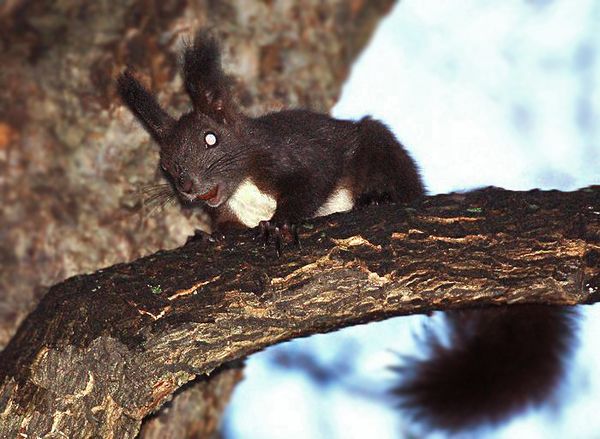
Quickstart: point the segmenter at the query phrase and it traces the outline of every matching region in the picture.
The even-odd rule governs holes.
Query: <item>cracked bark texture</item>
[[[135,437],[143,418],[161,406],[172,393],[189,381],[212,373],[220,366],[242,358],[264,347],[294,338],[400,315],[471,306],[534,303],[566,305],[597,302],[600,294],[600,185],[569,193],[554,191],[511,192],[493,188],[470,193],[433,196],[408,206],[381,205],[309,221],[302,228],[303,251],[286,251],[281,259],[274,258],[274,248],[264,249],[253,240],[254,230],[240,231],[216,246],[195,242],[175,250],[163,251],[127,264],[119,264],[89,275],[76,276],[51,288],[0,355],[0,436],[13,437],[20,432],[31,436],[62,433],[69,437]]]
[[[201,438],[210,439],[220,439],[219,421],[232,392],[238,382],[242,377],[242,364],[229,363],[225,369],[219,370],[212,376],[197,378],[177,391],[175,397],[170,401],[156,414],[144,421],[139,437],[146,439],[175,439],[182,438],[197,439]]]
[[[288,107],[304,107],[327,112],[336,101],[351,64],[368,40],[379,19],[390,9],[394,0],[309,0],[301,2],[284,1],[198,0],[126,0],[119,2],[68,0],[8,0],[0,3],[0,52],[3,59],[0,78],[0,348],[4,347],[20,323],[49,286],[76,274],[84,273],[180,245],[202,222],[202,216],[173,205],[151,215],[143,201],[143,186],[159,182],[157,149],[117,99],[113,84],[115,75],[128,64],[138,69],[163,103],[173,111],[185,111],[188,105],[176,69],[182,42],[200,27],[210,26],[223,43],[225,69],[239,80],[236,86],[241,106],[251,115]]]

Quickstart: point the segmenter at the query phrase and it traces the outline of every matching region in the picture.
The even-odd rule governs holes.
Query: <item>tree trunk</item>
[[[237,383],[242,377],[242,365],[234,362],[218,370],[214,375],[198,377],[178,390],[174,395],[173,399],[167,403],[154,415],[144,420],[139,436],[145,439],[216,439],[220,438],[219,431],[221,416]]]
[[[118,101],[113,84],[115,76],[129,63],[146,76],[153,90],[159,92],[159,99],[175,111],[184,110],[188,106],[177,75],[177,58],[184,38],[190,38],[196,28],[210,26],[222,41],[226,69],[239,80],[237,87],[242,105],[250,115],[287,106],[327,111],[333,105],[353,60],[365,45],[380,17],[390,9],[393,0],[309,0],[301,2],[253,2],[229,0],[126,0],[119,2],[89,2],[78,0],[8,0],[0,3],[0,51],[3,57],[0,72],[0,322],[0,348],[5,345],[46,288],[75,274],[90,272],[115,263],[132,260],[164,248],[175,248],[202,223],[202,218],[171,205],[151,216],[143,201],[143,186],[159,181],[157,149]]]
[[[471,306],[528,303],[567,305],[596,302],[600,291],[600,185],[575,192],[513,192],[496,189],[431,197],[411,206],[380,205],[310,221],[301,228],[302,250],[286,247],[284,255],[277,259],[273,248],[264,249],[254,239],[252,229],[230,234],[221,244],[191,243],[177,250],[163,251],[127,264],[119,264],[90,275],[74,277],[51,288],[0,356],[0,435],[12,437],[21,432],[32,436],[61,432],[68,437],[135,437],[144,417],[162,405],[172,393],[192,379],[212,373],[218,367],[285,340],[400,315]]]

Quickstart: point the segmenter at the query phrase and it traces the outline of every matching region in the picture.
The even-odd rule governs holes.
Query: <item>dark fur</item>
[[[184,53],[184,66],[183,71],[185,88],[192,101],[195,111],[204,113],[220,123],[232,122],[237,113],[231,101],[229,90],[232,82],[228,76],[224,74],[221,68],[220,51],[217,43],[208,33],[198,33],[193,43]]]
[[[123,100],[157,143],[161,144],[165,142],[168,134],[170,133],[175,122],[160,106],[155,99],[134,77],[132,71],[128,70],[119,76],[117,84],[119,94]]]
[[[182,188],[193,179],[193,195],[203,194],[218,184],[227,199],[244,178],[251,177],[261,190],[274,196],[277,201],[277,209],[271,220],[277,223],[293,223],[313,216],[339,183],[343,183],[352,193],[357,204],[373,201],[408,201],[424,194],[424,189],[413,161],[391,132],[380,122],[365,118],[357,122],[338,120],[325,115],[304,110],[291,110],[272,113],[256,118],[248,118],[236,108],[230,93],[231,81],[222,71],[218,47],[214,39],[201,32],[184,52],[184,84],[193,104],[193,110],[174,122],[158,105],[154,97],[137,82],[129,70],[118,79],[119,91],[124,101],[160,146],[162,167],[180,194],[184,196]],[[207,132],[215,133],[220,142],[213,148],[206,148],[203,137]],[[220,205],[215,211],[215,220],[231,219]]]
[[[411,201],[423,195],[424,189],[416,165],[402,146],[382,123],[366,117],[358,122],[340,120],[305,110],[280,111],[255,118],[247,118],[236,108],[230,93],[231,80],[221,70],[219,50],[215,40],[200,32],[184,55],[185,87],[193,103],[193,110],[175,121],[160,108],[153,97],[127,71],[118,79],[119,91],[124,101],[160,146],[162,167],[182,197],[191,199],[216,187],[222,188],[224,197],[229,197],[242,180],[251,176],[259,188],[275,197],[278,205],[273,218],[264,218],[278,223],[296,222],[313,216],[335,188],[341,184],[350,189],[356,205],[386,201]],[[486,421],[496,422],[531,404],[540,403],[549,395],[563,373],[563,358],[571,344],[570,315],[559,308],[531,306],[447,314],[452,347],[446,348],[433,337],[429,338],[430,357],[424,360],[410,359],[402,369],[404,379],[395,391],[416,418],[435,428],[458,430]],[[217,221],[231,220],[222,204],[213,210]],[[219,140],[215,147],[207,147],[204,140],[207,133],[214,133]]]
[[[429,355],[424,359],[413,357],[405,359],[401,367],[396,368],[403,379],[394,391],[401,399],[403,407],[418,421],[431,428],[454,432],[475,427],[482,424],[497,424],[529,407],[539,405],[552,397],[565,373],[566,361],[575,344],[574,327],[576,314],[574,308],[555,307],[542,305],[520,305],[509,307],[459,311],[445,314],[449,341],[447,345],[429,331],[426,346]]]

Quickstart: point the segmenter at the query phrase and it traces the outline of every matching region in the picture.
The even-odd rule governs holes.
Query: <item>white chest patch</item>
[[[351,193],[348,189],[337,187],[331,194],[325,202],[317,211],[315,215],[316,217],[329,215],[338,212],[343,212],[351,210],[353,208],[354,204],[353,198]]]
[[[231,197],[227,200],[227,205],[231,211],[241,223],[250,228],[255,227],[262,221],[270,220],[275,212],[277,205],[275,198],[263,192],[255,185],[251,179],[245,179],[237,188]]]

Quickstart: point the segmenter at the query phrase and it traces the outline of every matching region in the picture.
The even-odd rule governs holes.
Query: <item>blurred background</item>
[[[492,185],[518,190],[535,188],[571,190],[600,182],[600,0],[530,0],[496,1],[456,0],[451,2],[406,0],[398,3],[380,24],[368,46],[355,64],[332,115],[342,118],[358,118],[370,114],[388,124],[418,162],[430,193],[444,193]],[[254,355],[247,360],[246,377],[236,389],[225,418],[224,435],[227,439],[310,438],[393,438],[424,437],[424,433],[402,416],[387,393],[395,378],[389,367],[399,363],[401,355],[420,353],[418,338],[424,326],[440,324],[439,317],[411,316],[293,341]],[[580,346],[570,364],[570,373],[555,399],[542,409],[530,411],[497,429],[485,428],[459,436],[483,438],[600,438],[600,350],[596,344],[600,336],[600,306],[585,306],[580,326]]]
[[[467,190],[492,184],[510,189],[551,188],[569,190],[600,183],[600,32],[600,0],[452,0],[311,0],[295,1],[187,0],[124,0],[120,2],[69,0],[0,0],[0,293],[0,350],[49,286],[72,276],[182,245],[203,220],[196,213],[174,205],[152,210],[145,204],[143,189],[161,182],[157,148],[115,95],[114,78],[127,64],[135,67],[163,105],[176,115],[190,108],[176,67],[183,40],[200,27],[212,26],[223,43],[224,68],[236,78],[236,91],[245,112],[254,115],[291,106],[331,112],[339,118],[358,118],[370,114],[386,122],[416,159],[431,193]],[[397,410],[388,392],[397,379],[389,369],[404,355],[418,354],[423,325],[435,326],[441,319],[415,315],[286,343],[248,358],[245,379],[236,389],[222,426],[225,439],[317,438],[397,438],[426,437]],[[600,336],[600,307],[586,307],[581,323],[581,341],[561,393],[543,409],[532,411],[497,430],[483,429],[463,436],[482,438],[600,438],[600,357],[594,343]],[[193,412],[190,431],[203,431],[208,438],[219,424],[220,407],[237,381],[237,370],[226,370],[219,376],[230,385],[215,398],[216,378],[192,383],[178,397],[187,408],[196,403],[204,418]],[[146,421],[140,438],[168,437],[169,410]],[[189,391],[200,388],[200,397]]]

